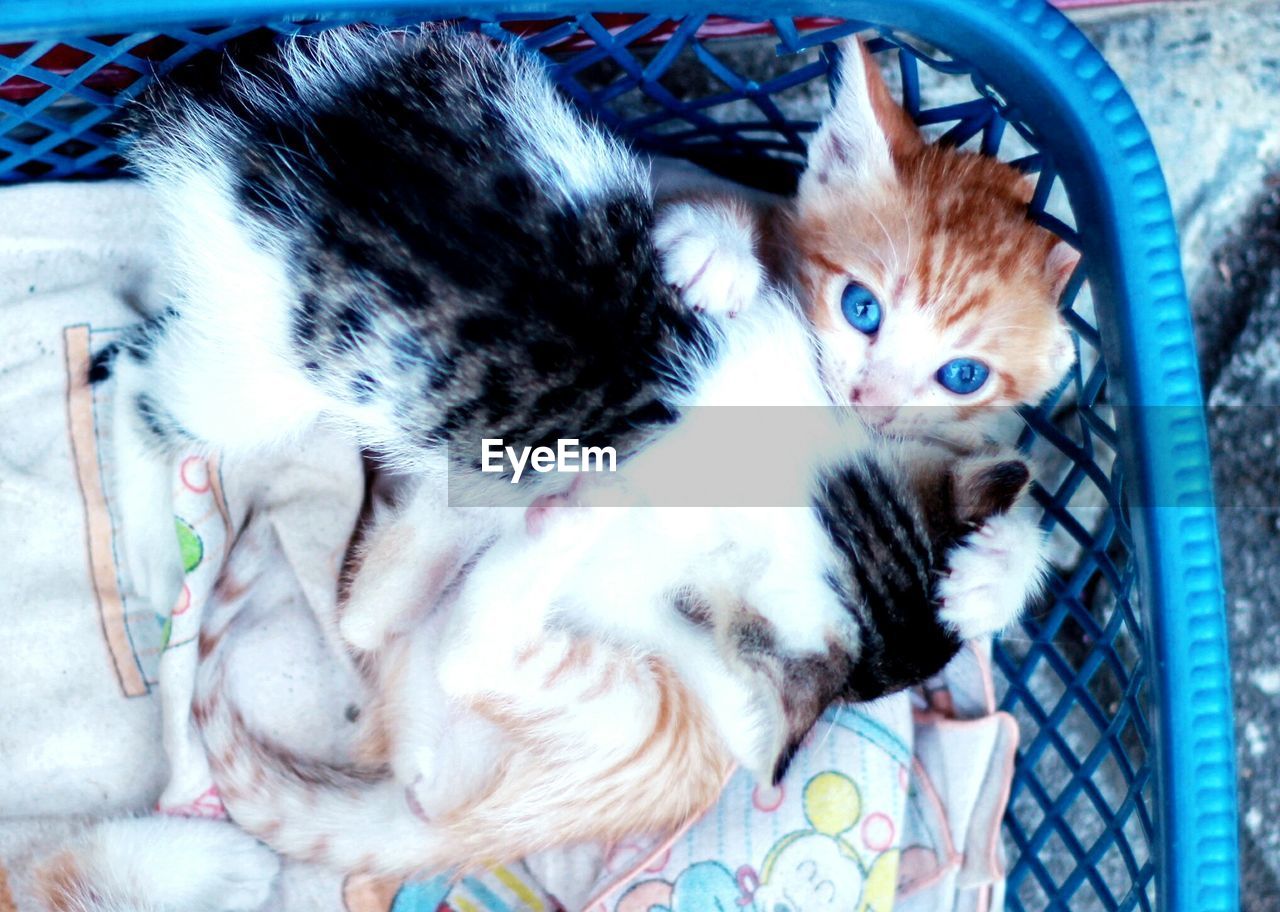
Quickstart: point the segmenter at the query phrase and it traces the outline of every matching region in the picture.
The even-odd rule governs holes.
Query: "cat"
[[[808,160],[794,199],[771,197],[710,177],[690,176],[688,166],[657,163],[655,181],[662,203],[657,233],[666,276],[696,308],[733,315],[748,305],[763,282],[778,281],[795,289],[819,341],[824,380],[834,401],[850,404],[885,434],[942,438],[971,448],[982,440],[991,418],[1015,405],[1034,405],[1059,383],[1075,360],[1072,336],[1057,305],[1080,260],[1072,246],[1033,222],[1027,211],[1035,188],[1026,175],[991,157],[927,143],[907,113],[892,97],[872,57],[855,37],[839,44],[835,102],[809,143]]]
[[[460,701],[483,691],[472,678],[491,654],[519,648],[556,620],[655,654],[715,718],[743,720],[728,752],[767,779],[781,775],[796,744],[831,700],[873,697],[935,673],[966,638],[998,629],[1015,617],[1040,582],[1040,535],[1023,502],[1029,473],[1017,459],[995,458],[963,473],[951,455],[876,442],[829,404],[808,332],[783,296],[768,292],[734,321],[695,311],[664,281],[654,244],[652,203],[636,158],[557,99],[543,73],[516,53],[446,31],[413,36],[347,32],[289,45],[267,78],[239,72],[212,97],[162,87],[141,114],[133,160],[171,212],[180,291],[172,311],[94,368],[118,373],[121,431],[156,448],[192,440],[239,455],[286,444],[317,419],[336,421],[418,480],[417,490],[394,517],[373,530],[364,563],[433,577],[387,601],[433,606],[472,542],[488,547],[486,569],[460,587],[439,669],[442,688]],[[604,505],[619,487],[658,503],[662,459],[696,434],[709,405],[812,406],[822,440],[796,448],[773,483],[788,493],[785,509],[705,508],[695,516],[674,509],[620,510]],[[623,469],[606,484],[547,473],[523,485],[477,472],[478,439],[497,438],[536,444],[567,437],[616,446]],[[428,742],[414,747],[386,799],[399,812],[405,783],[422,780],[414,801],[431,804],[440,758]],[[465,526],[462,549],[400,539],[437,521]],[[584,506],[550,510],[541,529],[526,529],[531,504],[568,493]],[[516,510],[441,510],[446,479],[449,495],[514,505]],[[357,618],[387,613],[355,585],[348,611]],[[631,604],[613,605],[619,586],[652,575]],[[474,635],[500,608],[509,622],[492,641]],[[397,605],[371,626],[374,646],[401,615]],[[710,576],[690,575],[692,557],[708,555]],[[617,560],[626,546],[654,562]],[[668,623],[684,604],[688,631]],[[929,527],[940,503],[949,522]],[[655,599],[654,579],[670,585]]]
[[[373,666],[375,698],[360,714],[365,723],[357,763],[302,755],[267,736],[254,708],[264,695],[249,691],[236,645],[282,612],[283,601],[306,605],[268,514],[252,515],[231,550],[203,619],[199,643],[200,667],[192,714],[201,732],[219,791],[237,825],[287,857],[390,880],[447,869],[461,871],[588,839],[609,845],[629,835],[671,833],[711,805],[733,764],[728,744],[751,719],[734,709],[717,712],[662,657],[636,649],[630,632],[619,643],[548,624],[510,653],[489,642],[484,651],[484,685],[460,701],[445,690],[440,675],[453,619],[473,617],[464,597],[469,581],[513,571],[499,545],[482,546],[464,562],[461,585],[404,635],[391,638]],[[668,633],[680,637],[684,626],[729,643],[736,662],[717,671],[722,687],[744,686],[803,718],[816,685],[833,680],[848,696],[872,696],[897,664],[922,658],[921,642],[953,639],[933,607],[928,562],[988,511],[1000,509],[1026,485],[1025,467],[1013,460],[961,459],[925,447],[904,469],[897,447],[887,463],[873,447],[858,470],[860,504],[837,503],[828,490],[819,507],[826,521],[859,541],[862,557],[845,593],[872,623],[855,665],[830,654],[822,663],[793,662],[773,650],[768,625],[745,605],[718,605],[715,595],[680,588],[666,605]],[[159,818],[103,821],[55,854],[36,870],[37,894],[52,912],[100,912],[255,909],[266,899],[278,866],[271,854],[225,822]],[[539,537],[590,517],[557,510]],[[449,804],[431,809],[429,792],[443,784]],[[425,764],[441,774],[437,783],[423,783]],[[524,627],[526,616],[505,618]]]
[[[988,510],[1001,509],[1026,483],[1025,467],[1015,461],[972,458],[960,461],[931,450],[905,468],[893,463],[873,450],[856,470],[858,504],[825,500],[817,506],[827,522],[860,543],[860,561],[844,582],[846,607],[866,619],[856,660],[834,644],[821,659],[792,659],[773,642],[778,632],[746,604],[722,602],[720,589],[675,588],[660,609],[597,604],[602,615],[584,626],[621,630],[621,636],[577,634],[591,606],[531,622],[525,607],[505,600],[495,612],[471,601],[470,587],[492,591],[492,581],[526,573],[502,542],[480,548],[432,610],[386,644],[373,666],[375,700],[364,711],[363,764],[333,765],[301,757],[263,735],[239,701],[234,651],[236,629],[252,629],[254,613],[276,610],[256,578],[265,567],[282,566],[270,546],[270,531],[251,526],[234,550],[204,624],[201,670],[193,712],[202,732],[219,792],[236,822],[286,856],[383,879],[505,862],[557,846],[589,840],[608,845],[638,833],[670,834],[711,804],[732,764],[732,744],[754,734],[750,703],[767,703],[790,729],[777,774],[828,701],[823,687],[833,684],[837,698],[866,699],[896,688],[886,680],[916,677],[930,650],[954,636],[936,616],[929,563]],[[659,617],[668,654],[671,640],[688,640],[704,665],[696,676],[673,659],[635,647],[644,637],[619,619]],[[459,643],[451,628],[459,622],[484,628],[482,648],[460,660],[477,674],[468,690],[446,680]],[[587,512],[560,511],[536,534],[555,554],[592,519]],[[722,694],[745,692],[748,704],[701,699],[699,682],[710,679]],[[698,637],[722,643],[728,663],[695,646]],[[655,555],[635,566],[660,577],[669,570]],[[656,539],[624,522],[621,529],[642,546]],[[670,531],[675,528],[644,508],[641,515]],[[611,551],[619,547],[616,535],[595,545]],[[686,555],[695,549],[682,540],[670,550]],[[704,585],[713,574],[699,566],[695,577]],[[657,578],[648,589],[666,593],[667,581]],[[795,522],[777,530],[780,539],[794,533]],[[567,585],[582,589],[580,573],[573,572]],[[530,553],[526,543],[516,544],[515,557]]]
[[[689,308],[663,280],[653,240],[653,208],[638,159],[572,111],[536,64],[513,49],[497,49],[479,37],[439,30],[417,35],[342,31],[288,44],[266,76],[238,71],[211,95],[161,85],[137,114],[131,160],[169,211],[178,289],[172,310],[117,352],[120,436],[159,448],[176,439],[201,442],[232,455],[284,444],[321,417],[342,423],[387,461],[421,476],[432,522],[471,522],[460,510],[444,516],[435,505],[444,478],[452,500],[469,494],[519,506],[562,493],[582,477],[549,472],[512,485],[509,471],[486,475],[478,471],[477,442],[494,437],[536,445],[571,438],[613,446],[624,465],[639,454],[658,464],[654,443],[688,436],[694,406],[826,404],[806,331],[775,295],[753,320],[714,320]],[[802,452],[790,468],[791,503],[806,504],[819,454]],[[374,532],[370,559],[383,541],[410,566],[430,566],[434,555],[406,554],[395,535]],[[343,631],[360,647],[379,643],[381,624],[345,620]],[[353,610],[367,601],[353,591],[351,618],[377,617],[378,611]],[[122,503],[146,499],[143,478]]]

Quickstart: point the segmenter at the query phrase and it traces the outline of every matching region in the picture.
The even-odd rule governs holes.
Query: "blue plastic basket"
[[[1023,736],[1005,830],[1010,855],[1009,909],[1235,911],[1238,901],[1232,708],[1214,512],[1198,373],[1173,223],[1158,162],[1144,126],[1118,79],[1071,22],[1040,0],[847,0],[797,7],[779,0],[742,0],[726,12],[773,33],[778,55],[757,73],[735,73],[710,36],[724,24],[687,1],[638,0],[628,5],[629,17],[599,17],[575,3],[481,0],[456,5],[368,0],[6,0],[0,6],[0,181],[99,175],[120,166],[113,152],[112,112],[158,74],[260,28],[287,35],[360,20],[395,25],[448,17],[544,53],[558,82],[579,103],[640,145],[728,165],[767,156],[791,170],[803,160],[805,135],[817,124],[788,120],[776,99],[828,74],[824,43],[869,26],[879,31],[876,49],[900,46],[903,99],[919,123],[945,128],[940,141],[973,145],[992,155],[1020,143],[1019,166],[1038,175],[1033,214],[1081,249],[1084,264],[1062,305],[1079,337],[1082,368],[1041,408],[1028,412],[1023,443],[1060,452],[1063,471],[1039,495],[1047,528],[1076,545],[1077,561],[1054,580],[1052,602],[997,652],[1004,706],[1018,718]],[[921,76],[932,71],[965,83],[971,99],[931,109],[921,104]],[[677,97],[667,86],[678,69],[703,87],[699,97]],[[1066,207],[1054,212],[1055,186],[1065,190]]]

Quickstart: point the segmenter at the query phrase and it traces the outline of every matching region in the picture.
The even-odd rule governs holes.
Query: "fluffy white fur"
[[[759,238],[753,228],[753,218],[745,203],[693,199],[667,207],[655,228],[655,241],[663,258],[664,278],[679,290],[687,303],[697,310],[734,316],[756,299],[766,278],[758,249]]]
[[[47,904],[60,912],[251,912],[262,907],[269,897],[280,864],[274,853],[231,823],[199,819],[151,817],[108,820],[91,826],[61,853],[47,860],[35,874],[36,889]]]
[[[965,640],[1000,633],[1016,622],[1029,592],[1040,591],[1048,572],[1047,556],[1043,545],[1031,546],[1043,539],[1031,507],[1021,506],[1004,515],[992,517],[966,539],[964,547],[955,550],[948,558],[950,573],[938,581],[938,594],[943,604],[939,616]]]

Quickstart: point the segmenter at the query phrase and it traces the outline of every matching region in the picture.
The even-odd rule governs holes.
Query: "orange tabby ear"
[[[1054,307],[1058,306],[1062,295],[1080,262],[1080,253],[1064,241],[1060,240],[1051,248],[1045,261],[1045,271],[1050,287],[1050,299]],[[1064,321],[1059,320],[1055,330],[1055,339],[1050,355],[1051,368],[1055,379],[1063,377],[1073,364],[1076,357],[1075,348],[1070,330]]]
[[[1049,251],[1044,264],[1045,273],[1050,283],[1052,299],[1056,306],[1080,261],[1080,253],[1064,240],[1058,240]]]
[[[804,180],[824,184],[838,173],[844,179],[862,180],[885,176],[892,169],[892,158],[916,150],[924,143],[920,133],[905,110],[893,99],[874,61],[858,39],[852,39],[841,43],[836,95],[835,102],[810,144]]]

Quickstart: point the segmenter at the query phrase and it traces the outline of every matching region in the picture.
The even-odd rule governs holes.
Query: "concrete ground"
[[[1211,405],[1210,426],[1220,513],[1220,523],[1234,673],[1240,785],[1243,908],[1251,912],[1280,909],[1280,534],[1280,463],[1276,444],[1280,429],[1280,404],[1280,127],[1280,1],[1257,2],[1173,3],[1081,18],[1081,23],[1127,84],[1152,133],[1163,162],[1179,224],[1205,382]]]

